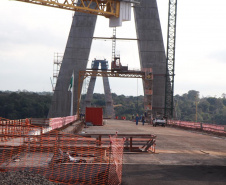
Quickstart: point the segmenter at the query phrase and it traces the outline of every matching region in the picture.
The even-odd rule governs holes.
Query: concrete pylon
[[[166,62],[165,50],[164,47],[162,33],[156,0],[140,0],[140,4],[135,6],[134,11],[136,29],[138,41],[138,46],[141,68],[152,68],[154,76],[153,83],[153,114],[162,113],[164,112],[165,96],[165,84]],[[73,69],[75,72],[75,78],[74,85],[75,83],[74,106],[76,110],[77,104],[77,93],[78,75],[80,70],[85,70],[87,65],[92,39],[96,21],[96,16],[94,15],[75,12],[71,29],[64,55],[61,67],[52,101],[52,104],[49,113],[49,117],[69,116],[70,110],[70,92],[67,91],[68,89],[70,79]],[[77,112],[74,109],[74,114]]]
[[[52,100],[52,103],[50,108],[48,117],[64,117],[70,115],[71,93],[67,91],[70,83],[70,79],[73,71],[73,69],[75,74],[74,85],[74,109],[73,113],[75,116],[77,105],[78,95],[77,90],[78,92],[78,81],[79,71],[85,71],[87,64],[90,52],[91,45],[97,17],[96,15],[87,14],[83,13],[75,12],[73,19],[72,24],[62,62],[55,89]]]
[[[83,110],[82,113],[85,113],[85,108],[87,107],[91,107],[91,102],[93,98],[93,94],[96,81],[96,76],[91,76],[89,83],[88,89],[86,94],[85,101],[83,106]]]
[[[108,77],[103,77],[104,90],[105,94],[105,104],[106,102],[105,117],[108,118],[113,118],[113,119],[115,118],[115,114],[113,104],[112,94],[111,93],[110,86],[109,82]]]
[[[153,80],[153,99],[152,110],[153,115],[160,113],[164,114],[165,96],[165,84],[166,62],[166,58],[163,40],[161,27],[158,10],[157,4],[156,0],[141,0],[139,5],[134,7],[134,11],[135,23],[138,41],[138,46],[140,61],[141,68],[152,68],[154,77]]]
[[[109,82],[108,77],[101,77],[103,78],[103,82],[105,98],[105,117],[108,118],[115,118],[115,114],[114,112],[112,95],[111,93],[110,86]],[[93,98],[93,94],[96,81],[96,76],[91,76],[91,78],[89,84],[87,93],[85,99],[84,104],[82,108],[82,113],[85,113],[85,108],[87,107],[91,107],[91,102]],[[92,70],[98,70],[99,66],[100,63],[101,65],[101,70],[103,71],[107,71],[108,67],[108,62],[105,60],[95,60],[93,61],[92,62]]]

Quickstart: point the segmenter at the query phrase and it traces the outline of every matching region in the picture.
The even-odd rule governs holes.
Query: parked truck
[[[155,118],[155,120],[154,118],[152,122],[154,127],[158,126],[157,125],[165,127],[166,125],[166,120],[163,118]]]

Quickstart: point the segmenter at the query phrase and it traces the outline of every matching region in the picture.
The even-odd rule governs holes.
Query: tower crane
[[[111,16],[116,17],[118,18],[120,14],[120,4],[121,2],[130,3],[137,3],[136,1],[132,0],[14,0],[17,1],[29,3],[46,6],[75,11],[92,14],[104,16],[108,18],[113,17]]]
[[[46,6],[58,8],[62,9],[75,11],[85,13],[99,15],[104,16],[109,19],[110,27],[116,27],[121,26],[123,21],[130,21],[131,19],[131,4],[136,4],[140,3],[134,0],[15,0],[13,1],[17,1],[29,3],[33,4]]]
[[[168,26],[167,45],[166,64],[166,70],[165,89],[165,102],[164,115],[171,118],[173,117],[174,107],[174,103],[173,99],[174,93],[174,80],[175,72],[174,74],[175,62],[175,54],[176,34],[176,29],[177,9],[177,0],[169,0],[168,20]]]

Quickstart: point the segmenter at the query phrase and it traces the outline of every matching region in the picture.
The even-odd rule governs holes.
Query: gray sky
[[[53,72],[53,59],[56,52],[63,53],[66,45],[67,39],[71,24],[73,12],[64,10],[18,2],[5,0],[1,0],[0,15],[0,90],[8,90],[15,91],[19,90],[38,91],[52,91],[50,80]],[[175,94],[181,94],[185,93],[189,90],[195,90],[199,91],[201,96],[215,96],[220,97],[222,93],[226,93],[226,74],[225,70],[226,66],[226,22],[225,24],[226,13],[225,9],[226,5],[226,0],[193,0],[185,1],[178,1],[177,33],[176,44],[175,83]],[[135,41],[117,41],[116,51],[120,52],[121,60],[123,65],[129,65],[129,68],[139,68],[139,58],[137,54],[137,45]],[[136,79],[110,79],[112,92],[119,94],[132,95],[142,94],[141,81]],[[111,41],[106,41],[94,40],[92,46],[89,62],[96,57],[106,58],[109,62],[111,59]],[[166,47],[168,8],[168,0],[157,0],[159,7],[159,11],[163,34],[164,42]],[[108,19],[99,16],[95,32],[95,36],[112,36],[112,29],[108,27]],[[122,27],[117,29],[117,37],[135,38],[135,30],[133,21],[124,23]],[[102,83],[99,79],[95,89],[96,92],[103,92]]]

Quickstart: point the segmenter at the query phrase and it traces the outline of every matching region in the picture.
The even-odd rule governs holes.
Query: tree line
[[[132,115],[135,114],[133,115],[140,114],[138,115],[144,114],[144,96],[138,96],[136,97],[132,96],[118,95],[114,93],[112,93],[112,97],[114,105],[115,116],[118,116],[119,118],[124,117],[126,117],[126,119],[132,119]],[[105,112],[105,95],[103,94],[94,93],[93,96],[93,98],[91,104],[93,106],[99,107],[103,107],[103,112]],[[83,95],[82,98],[83,101],[85,99],[85,95]]]
[[[181,95],[177,95],[174,97],[175,115],[176,119],[186,121],[196,121],[196,117],[198,122],[208,123],[215,124],[219,124],[226,125],[226,98],[225,94],[222,94],[222,97],[218,98],[214,97],[200,97],[199,95],[199,91],[191,90],[186,93],[180,96]]]
[[[49,108],[51,104],[52,93],[46,92],[38,93],[23,91],[12,92],[8,91],[0,91],[0,117],[1,117],[14,120],[14,119],[35,118],[46,118],[48,114]]]
[[[199,97],[199,91],[191,90],[186,93],[182,95],[174,95],[174,113],[175,119],[186,121],[196,121],[196,116],[198,122],[217,124],[226,124],[226,96],[224,93],[221,98],[211,97]],[[8,91],[0,91],[0,116],[9,119],[21,119],[33,117],[34,118],[46,118],[51,104],[52,93],[48,92],[37,93],[33,92],[23,91],[12,92]],[[144,96],[140,96],[136,97],[132,96],[118,95],[112,92],[112,96],[114,104],[115,115],[119,117],[126,117],[127,119],[131,119],[133,114],[135,115],[138,114],[140,115],[144,113],[144,109],[143,105],[144,101]],[[105,98],[104,94],[93,93],[92,106],[103,107],[105,110]],[[82,95],[82,99],[83,101],[86,95]]]

